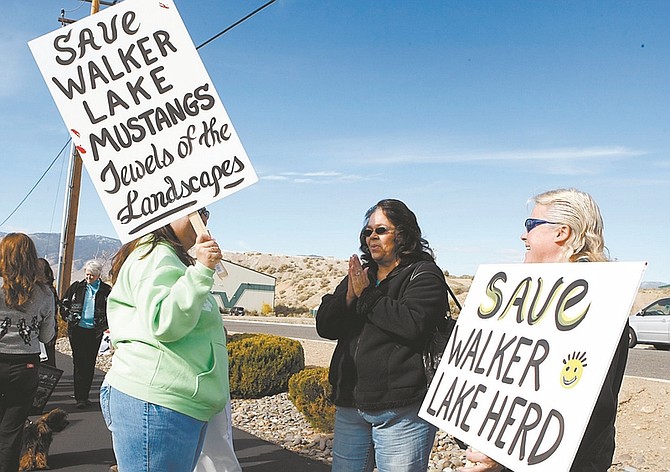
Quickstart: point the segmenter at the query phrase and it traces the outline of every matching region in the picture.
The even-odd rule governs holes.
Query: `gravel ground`
[[[297,452],[328,463],[332,462],[332,434],[326,434],[313,430],[288,399],[287,393],[253,400],[231,400],[233,426],[292,451]],[[618,448],[614,459],[615,463],[607,472],[670,472],[670,456],[665,438],[667,431],[668,387],[661,385],[660,393],[655,394],[642,406],[636,406],[631,415],[639,418],[639,410],[643,413],[651,411],[649,405],[660,405],[665,409],[657,420],[661,420],[661,427],[653,420],[645,426],[636,423],[626,437],[635,435],[635,439],[646,440],[647,450],[633,443],[634,450],[624,445]],[[452,438],[442,431],[438,431],[429,464],[429,472],[451,472],[464,464],[464,452]],[[300,341],[303,346],[307,365],[328,366],[335,344],[330,342],[314,341]],[[639,389],[639,382],[631,382],[627,379],[622,390],[621,403],[625,407],[632,403],[633,394],[631,390]],[[98,356],[96,367],[103,371],[107,371],[111,365],[112,355]],[[68,338],[60,338],[55,346],[59,352],[71,355]],[[641,392],[647,393],[658,390],[658,385],[653,382],[647,382]],[[621,427],[617,432],[617,444],[621,445]],[[619,417],[625,417],[626,413],[620,405]],[[651,424],[664,431],[653,433]],[[650,442],[655,445],[649,449]]]

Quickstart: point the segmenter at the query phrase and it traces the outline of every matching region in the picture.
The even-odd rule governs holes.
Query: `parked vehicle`
[[[667,350],[670,349],[670,298],[663,298],[656,301],[644,308],[634,315],[629,317],[630,330],[629,331],[629,347],[631,348],[638,344],[651,344],[657,349]]]
[[[230,311],[230,315],[235,316],[243,316],[245,315],[245,311],[244,307],[238,306],[234,306]]]

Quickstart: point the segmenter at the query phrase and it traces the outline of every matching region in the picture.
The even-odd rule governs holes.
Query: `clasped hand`
[[[353,255],[349,258],[348,281],[348,287],[346,297],[347,306],[350,306],[362,293],[370,284],[368,276],[368,268],[364,269],[357,255]]]

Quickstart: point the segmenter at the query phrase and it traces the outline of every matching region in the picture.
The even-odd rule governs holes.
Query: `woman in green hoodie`
[[[214,268],[222,256],[217,243],[207,235],[197,235],[186,216],[145,236],[124,245],[114,258],[112,269],[113,288],[108,299],[108,318],[114,355],[113,362],[101,389],[101,405],[106,423],[112,434],[114,451],[120,471],[192,471],[198,459],[209,419],[224,408],[229,399],[228,364],[225,335],[217,304],[210,292],[213,282]],[[210,213],[203,209],[199,211],[205,222]],[[195,260],[186,252],[193,246]]]

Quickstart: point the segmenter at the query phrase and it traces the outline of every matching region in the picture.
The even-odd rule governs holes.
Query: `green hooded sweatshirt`
[[[119,391],[139,399],[169,408],[202,421],[207,421],[224,408],[229,399],[228,362],[226,343],[222,320],[217,304],[210,292],[213,282],[214,271],[198,262],[193,266],[185,266],[171,247],[165,244],[158,244],[148,256],[141,258],[150,246],[141,243],[129,256],[123,265],[109,296],[107,309],[110,332],[114,353],[112,366],[106,377],[107,382]]]

